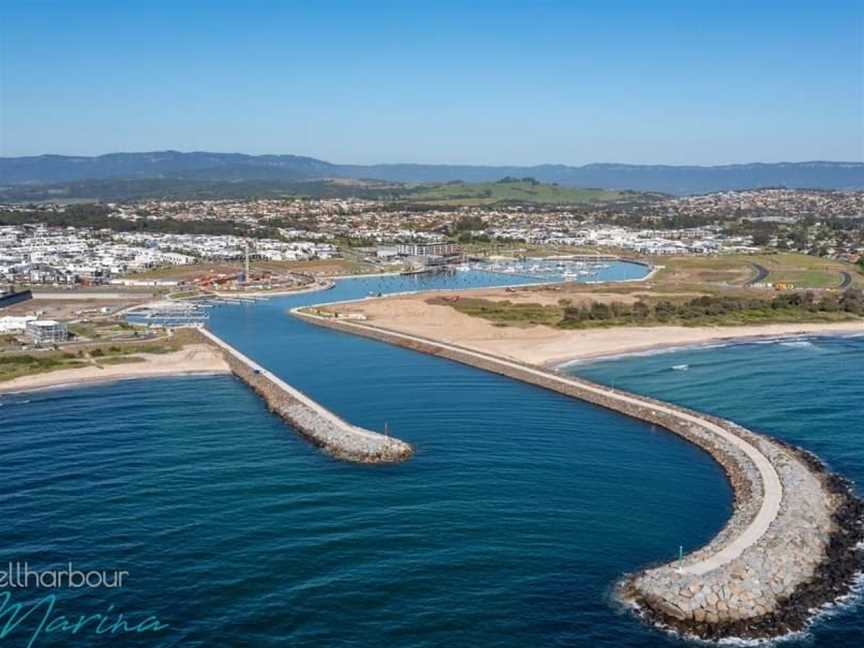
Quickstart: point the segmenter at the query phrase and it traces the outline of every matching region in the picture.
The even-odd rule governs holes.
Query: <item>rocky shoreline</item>
[[[616,589],[620,597],[653,624],[690,636],[711,640],[735,637],[753,639],[776,637],[803,629],[821,607],[848,593],[857,572],[861,571],[864,506],[846,481],[827,472],[818,458],[802,450],[745,429],[732,422],[651,399],[461,347],[343,319],[322,317],[294,310],[295,314],[316,324],[443,357],[566,394],[663,427],[702,448],[721,464],[733,487],[735,498],[734,513],[722,531],[707,545],[678,560],[626,576]]]
[[[812,578],[798,584],[792,593],[777,602],[770,612],[744,620],[709,623],[686,619],[664,612],[663,608],[648,600],[633,584],[634,575],[628,576],[616,587],[618,598],[633,607],[642,619],[658,627],[671,630],[681,635],[706,640],[718,640],[730,638],[753,639],[770,639],[804,631],[821,610],[850,594],[857,579],[864,571],[864,502],[855,495],[853,485],[843,477],[827,472],[823,463],[811,453],[799,448],[787,446],[791,451],[798,453],[815,471],[822,473],[823,483],[838,500],[832,515],[833,529],[828,538],[823,559],[817,564]]]

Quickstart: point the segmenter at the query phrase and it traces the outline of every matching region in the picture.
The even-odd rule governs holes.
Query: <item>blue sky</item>
[[[302,154],[338,162],[399,162],[513,164],[609,162],[695,164],[818,159],[864,160],[864,1],[591,1],[358,2],[308,1],[182,2],[177,0],[61,1],[6,0],[0,4],[0,155],[79,154],[170,149]]]

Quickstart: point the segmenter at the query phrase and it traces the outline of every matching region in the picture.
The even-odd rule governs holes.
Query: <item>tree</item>
[[[642,301],[638,301],[633,307],[633,314],[636,318],[641,319],[647,319],[650,315],[651,311],[650,307],[646,302]]]
[[[655,315],[659,321],[666,321],[675,315],[676,311],[676,306],[670,301],[664,300],[657,303],[655,307]]]
[[[845,291],[840,299],[840,305],[844,311],[860,315],[864,315],[864,292],[859,288],[850,288]]]
[[[484,229],[485,225],[483,219],[478,215],[466,215],[461,217],[453,223],[452,227],[454,234],[458,233]]]
[[[600,320],[610,319],[612,315],[609,305],[601,302],[592,302],[590,310],[591,319]]]
[[[841,310],[840,298],[835,293],[826,293],[822,298],[819,304],[819,310],[827,312],[837,312]]]
[[[767,246],[770,242],[772,237],[771,233],[767,231],[755,231],[752,237],[754,246],[762,247]]]

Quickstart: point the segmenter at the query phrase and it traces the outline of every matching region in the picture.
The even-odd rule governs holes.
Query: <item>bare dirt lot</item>
[[[80,298],[58,299],[44,299],[39,297],[4,308],[0,310],[0,316],[21,316],[39,313],[41,318],[46,319],[68,320],[77,319],[83,316],[98,316],[103,314],[100,310],[107,308],[112,313],[130,306],[143,303],[151,299],[150,294],[143,294],[137,295],[132,294],[121,299],[92,299]]]

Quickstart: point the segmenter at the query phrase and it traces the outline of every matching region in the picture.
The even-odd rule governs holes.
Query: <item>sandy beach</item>
[[[370,300],[339,306],[336,310],[347,313],[361,313],[367,317],[368,323],[386,329],[421,336],[486,352],[517,361],[548,366],[601,357],[641,352],[668,347],[697,345],[750,338],[824,334],[864,334],[864,321],[802,324],[779,324],[725,327],[696,327],[666,326],[603,328],[580,330],[561,330],[545,326],[517,327],[499,327],[484,319],[463,314],[448,306],[427,304],[425,295]],[[507,296],[516,301],[519,297]]]
[[[18,392],[140,378],[202,374],[218,374],[229,373],[230,369],[220,353],[208,344],[192,344],[174,352],[162,354],[136,354],[144,361],[124,364],[80,367],[20,377],[6,382],[0,382],[0,393]]]

